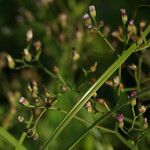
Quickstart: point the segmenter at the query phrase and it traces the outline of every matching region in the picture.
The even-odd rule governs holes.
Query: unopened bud
[[[115,76],[113,80],[115,86],[119,85],[120,81],[119,76]]]
[[[137,70],[137,66],[134,64],[130,64],[132,65],[128,65],[128,68],[134,71]]]
[[[34,44],[36,51],[42,50],[41,49],[41,41],[36,41]]]
[[[20,104],[27,107],[30,105],[28,101],[28,100],[23,97],[21,97],[19,101]]]
[[[95,20],[96,14],[96,10],[94,5],[93,5],[89,6],[89,8],[90,14],[93,20]]]
[[[28,90],[29,88],[30,92],[34,91],[37,92],[38,90],[37,82],[35,80],[31,80],[33,81],[30,81],[28,85]]]
[[[64,27],[67,25],[67,21],[68,17],[66,13],[62,12],[59,16],[59,20],[61,25]]]
[[[25,61],[29,62],[33,59],[32,58],[31,54],[28,49],[24,49],[23,53],[23,57]]]
[[[73,61],[77,61],[80,57],[80,56],[76,49],[74,48],[72,48],[72,57]]]
[[[66,92],[68,90],[67,86],[63,85],[61,87],[61,91],[64,92]]]
[[[120,123],[124,121],[124,115],[120,113],[120,114],[117,115],[117,121]]]
[[[148,128],[148,124],[146,116],[143,121],[143,127],[144,129]]]
[[[97,68],[97,63],[96,61],[94,65],[90,67],[90,72],[95,72]]]
[[[146,26],[146,22],[145,21],[141,21],[139,25],[139,26],[141,30]]]
[[[57,66],[53,66],[53,72],[56,74],[58,74],[60,71],[58,67]]]
[[[32,29],[29,29],[26,34],[26,38],[27,42],[31,41],[33,37],[33,34]]]
[[[86,108],[88,112],[92,112],[93,111],[92,104],[89,100],[86,104]]]
[[[109,80],[108,79],[105,83],[105,84],[110,86],[113,87],[113,81]]]
[[[84,16],[83,14],[83,18],[82,16],[85,26],[88,27],[90,25],[92,25],[92,22],[90,17],[89,14],[85,14]]]
[[[94,99],[95,98],[97,97],[97,93],[95,92],[93,95]]]
[[[137,93],[134,89],[132,92],[131,90],[130,97],[134,97],[138,94]]]
[[[8,65],[9,68],[12,69],[15,67],[15,63],[12,57],[8,54],[6,57],[6,58]]]
[[[39,138],[38,134],[36,132],[33,136],[33,139],[36,140]]]
[[[128,19],[128,17],[126,13],[126,10],[122,8],[123,9],[120,9],[122,20],[123,24],[127,24],[126,23]]]
[[[129,34],[129,35],[133,35],[137,34],[137,29],[135,25],[134,24],[134,20],[131,20],[129,23],[127,30]]]
[[[136,104],[136,99],[134,97],[133,100],[132,98],[130,102],[131,106],[135,106]]]

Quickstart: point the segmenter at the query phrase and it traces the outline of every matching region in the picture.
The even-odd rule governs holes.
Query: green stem
[[[46,111],[48,109],[44,109],[40,114],[36,120],[34,124],[34,125],[33,129],[34,127],[36,131],[37,124],[40,119]]]
[[[39,60],[39,65],[45,72],[46,73],[52,77],[52,78],[56,79],[57,77],[55,75],[42,65],[42,64]]]
[[[104,40],[114,53],[115,50],[107,39],[106,37],[103,37],[105,36],[101,33],[102,32],[98,30],[97,32]]]
[[[24,141],[27,134],[26,132],[23,132],[16,147],[15,150],[20,150],[22,146],[23,141]],[[30,128],[30,127],[32,123],[33,117],[33,113],[31,111],[31,115],[29,121],[29,122],[26,127],[27,129]]]
[[[136,119],[137,119],[135,113],[134,106],[132,106],[133,119],[131,128],[128,130],[128,132],[132,131],[132,130],[134,127]]]

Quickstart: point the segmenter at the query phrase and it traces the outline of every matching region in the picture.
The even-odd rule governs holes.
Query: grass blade
[[[17,145],[18,141],[15,137],[10,134],[7,130],[1,127],[0,128],[0,137],[3,139],[5,139],[3,140],[15,147]],[[20,148],[21,150],[25,150],[27,149],[23,146],[21,146]]]

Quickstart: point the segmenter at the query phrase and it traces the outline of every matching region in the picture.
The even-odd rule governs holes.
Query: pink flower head
[[[133,19],[129,21],[129,25],[132,25],[130,26],[134,25],[134,20]]]
[[[27,101],[28,100],[23,97],[21,97],[19,101],[20,104],[25,106],[29,106],[29,102]]]
[[[119,123],[123,122],[124,119],[124,115],[120,113],[117,115],[117,120]]]
[[[137,93],[134,89],[132,92],[131,90],[130,97],[134,97],[138,94]]]
[[[90,18],[89,14],[86,13],[86,14],[81,17],[85,20],[86,20]]]

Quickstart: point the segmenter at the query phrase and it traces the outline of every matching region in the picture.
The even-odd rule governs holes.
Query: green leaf
[[[49,142],[53,141],[63,130],[73,118],[85,104],[92,96],[106,81],[119,67],[120,66],[124,63],[129,56],[137,49],[138,49],[139,45],[137,45],[134,43],[126,50],[124,50],[124,51],[120,57],[104,72],[92,86],[82,97],[75,105],[66,116],[58,126],[53,133],[49,136],[44,145],[42,149],[44,149],[48,146]],[[142,36],[143,38],[147,36],[150,31],[150,25],[149,25],[144,32]]]

